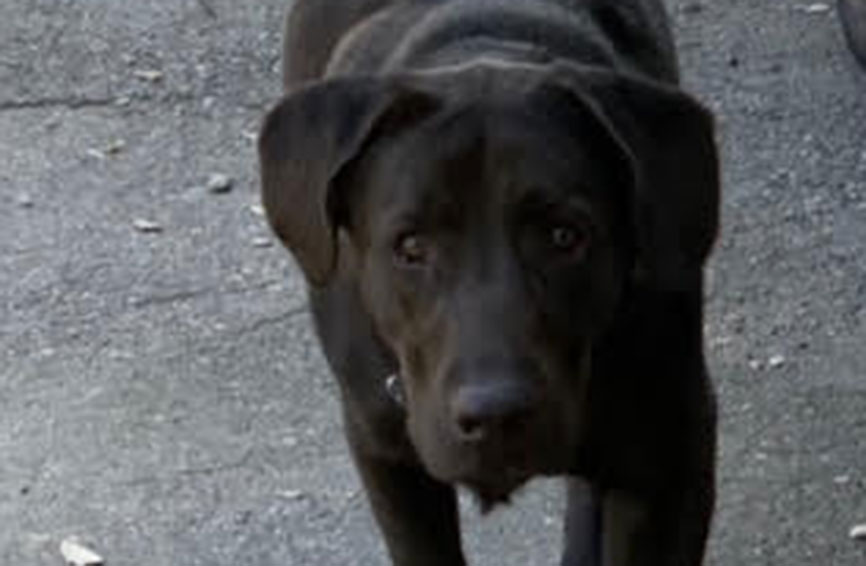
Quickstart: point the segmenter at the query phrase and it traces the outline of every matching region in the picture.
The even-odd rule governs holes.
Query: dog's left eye
[[[567,225],[563,224],[554,226],[550,229],[549,234],[550,244],[558,253],[567,255],[573,258],[583,254],[589,243],[589,232],[585,227],[573,225]]]
[[[431,254],[431,247],[427,239],[416,233],[409,233],[403,234],[397,238],[394,247],[394,255],[399,264],[412,267],[419,267],[429,263]]]

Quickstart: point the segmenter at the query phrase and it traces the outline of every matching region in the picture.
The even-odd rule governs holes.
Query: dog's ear
[[[350,163],[361,155],[369,141],[408,123],[431,110],[436,103],[431,95],[412,89],[398,81],[366,77],[325,81],[296,91],[282,100],[266,117],[259,138],[259,152],[263,203],[269,223],[276,234],[295,257],[309,282],[318,286],[326,284],[335,269],[337,252],[336,233],[340,223],[346,220],[340,213],[348,188],[335,195],[332,182]]]
[[[639,275],[661,288],[685,288],[700,277],[703,264],[710,252],[717,234],[720,193],[719,168],[712,115],[696,101],[675,87],[613,72],[562,65],[556,68],[548,81],[564,86],[595,114],[627,155],[632,167],[633,185],[629,204],[635,236]]]

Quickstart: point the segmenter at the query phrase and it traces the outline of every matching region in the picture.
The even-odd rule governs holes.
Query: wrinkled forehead
[[[553,204],[575,198],[587,201],[604,201],[614,197],[611,193],[621,181],[622,173],[610,155],[611,145],[598,139],[598,125],[571,120],[568,124],[558,123],[555,116],[525,108],[477,104],[438,114],[388,140],[376,148],[367,179],[372,184],[369,204],[379,211],[388,210],[395,214],[425,211],[449,205],[464,213],[497,205],[501,208],[528,200],[548,200]]]

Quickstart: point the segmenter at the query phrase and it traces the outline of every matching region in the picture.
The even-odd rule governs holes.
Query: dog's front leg
[[[713,505],[713,494],[711,489],[690,489],[687,485],[665,496],[652,499],[642,498],[623,491],[611,490],[604,495],[602,522],[603,526],[602,547],[603,566],[698,566],[702,564],[710,517]]]
[[[381,530],[394,566],[466,566],[461,547],[457,502],[454,488],[431,477],[420,467],[391,461],[366,453],[362,447],[353,446],[353,454],[377,522]]]
[[[601,566],[600,558],[601,544],[601,501],[597,490],[586,481],[570,476],[567,480],[567,507],[565,517],[565,549],[562,561],[562,566]]]

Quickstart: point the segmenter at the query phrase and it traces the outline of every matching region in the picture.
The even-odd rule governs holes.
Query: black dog
[[[866,0],[839,0],[838,8],[843,29],[852,52],[857,58],[859,63],[866,69]]]
[[[715,407],[702,352],[702,268],[716,235],[719,192],[717,159],[710,114],[679,90],[676,60],[666,18],[659,0],[297,0],[288,20],[284,70],[288,95],[266,119],[260,141],[264,201],[272,227],[297,259],[309,281],[313,313],[326,356],[341,386],[346,434],[395,566],[463,566],[454,485],[466,486],[490,509],[535,475],[568,476],[565,564],[571,566],[694,566],[701,563],[714,501]]]

